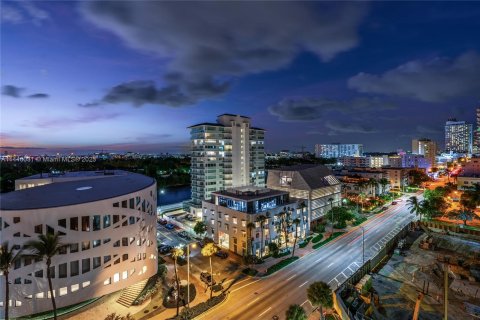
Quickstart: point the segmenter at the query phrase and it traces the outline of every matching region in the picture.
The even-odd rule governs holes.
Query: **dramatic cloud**
[[[345,134],[358,133],[367,134],[379,132],[377,130],[370,126],[366,125],[355,124],[347,122],[338,122],[328,121],[325,125],[325,127],[331,130],[331,131],[326,134],[330,135]]]
[[[139,105],[146,102],[176,106],[192,104],[204,99],[223,94],[228,88],[227,82],[235,77],[277,69],[287,66],[301,51],[308,51],[317,55],[324,61],[329,61],[337,54],[348,50],[356,46],[358,42],[357,29],[366,13],[366,5],[358,3],[338,3],[262,2],[191,2],[187,4],[180,2],[152,1],[89,1],[81,3],[81,11],[88,20],[103,29],[113,32],[131,47],[154,55],[168,63],[163,86],[152,91],[147,101],[139,97],[128,98],[126,94],[122,94],[120,99],[112,98],[111,103],[130,101]]]
[[[2,95],[8,96],[16,98],[20,98],[21,96],[21,92],[25,89],[12,85],[4,85],[2,88]]]
[[[269,107],[269,112],[273,115],[277,116],[281,121],[313,121],[322,118],[325,112],[330,111],[338,111],[346,114],[363,113],[369,111],[387,110],[396,109],[395,105],[389,102],[382,101],[381,99],[375,98],[360,97],[350,100],[337,100],[322,98],[285,99]]]
[[[407,97],[426,102],[443,102],[453,98],[472,97],[480,97],[480,55],[475,52],[468,52],[459,56],[455,59],[441,58],[437,58],[424,61],[420,60],[411,61],[399,66],[380,75],[376,75],[365,73],[360,73],[347,81],[349,87],[363,93],[371,93]]]
[[[39,119],[34,122],[32,126],[45,129],[54,128],[67,128],[76,125],[81,124],[85,124],[114,119],[120,117],[120,113],[98,114],[91,113],[77,117],[49,118]]]
[[[1,19],[1,23],[8,23],[17,24],[26,22],[30,22],[38,26],[39,26],[46,20],[50,19],[48,12],[37,7],[33,2],[29,1],[19,1],[17,2],[11,2],[8,5],[6,2],[2,2]]]
[[[35,93],[37,94],[32,94],[27,97],[29,98],[48,98],[49,96],[48,94],[42,93]]]

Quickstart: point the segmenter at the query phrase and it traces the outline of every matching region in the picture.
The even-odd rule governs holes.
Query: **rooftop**
[[[293,178],[292,182],[291,187],[295,189],[306,190],[311,190],[323,187],[340,184],[340,181],[334,177],[332,171],[324,165],[312,164],[302,164],[291,166],[283,167],[276,169],[268,170],[271,172],[293,172]]]
[[[73,205],[97,201],[117,197],[147,188],[155,183],[155,179],[142,175],[123,171],[119,171],[117,175],[104,176],[100,180],[92,170],[90,173],[84,172],[70,173],[67,175],[71,176],[76,174],[87,177],[91,173],[91,178],[76,180],[60,181],[40,186],[14,191],[0,195],[0,210],[24,210],[48,208]]]
[[[25,180],[39,179],[52,178],[58,178],[55,180],[60,180],[63,178],[90,178],[110,176],[115,176],[131,174],[131,173],[121,170],[102,170],[100,171],[86,171],[64,172],[56,172],[42,173],[29,176],[17,179],[18,181]]]
[[[231,198],[247,201],[252,201],[272,197],[274,196],[288,194],[288,192],[266,188],[261,188],[253,186],[247,186],[245,187],[238,187],[220,191],[212,192],[212,194],[219,196],[225,196]]]

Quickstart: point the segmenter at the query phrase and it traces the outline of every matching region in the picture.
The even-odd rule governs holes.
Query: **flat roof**
[[[213,192],[211,193],[218,196],[223,196],[234,199],[248,201],[252,201],[271,197],[281,195],[288,194],[288,192],[279,190],[265,188],[256,190],[242,190],[242,187],[237,189],[231,189]]]
[[[123,171],[123,174],[110,176],[99,179],[95,177],[88,179],[69,181],[60,181],[40,186],[14,191],[8,193],[0,194],[0,210],[27,210],[67,206],[97,201],[116,197],[139,191],[153,185],[156,181],[152,178],[139,174]]]
[[[124,175],[133,174],[123,170],[99,170],[97,171],[80,171],[68,172],[50,173],[52,172],[46,173],[42,173],[29,176],[17,179],[17,181],[25,180],[40,179],[52,178],[56,178],[55,182],[64,178],[88,178],[112,176]]]

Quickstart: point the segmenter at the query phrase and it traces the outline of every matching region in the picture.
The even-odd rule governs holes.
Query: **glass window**
[[[129,224],[132,225],[130,224],[135,224],[135,217],[131,216],[130,218],[129,216]]]
[[[75,276],[79,275],[79,261],[77,260],[75,261],[71,261],[70,264],[70,276]]]
[[[111,278],[109,278],[104,281],[104,285],[108,285],[111,284]]]
[[[115,224],[119,222],[119,215],[113,215],[113,224]]]
[[[81,220],[82,222],[82,231],[90,231],[90,217],[88,216],[82,216]]]
[[[20,222],[20,217],[14,217],[13,220],[14,225],[15,224]]]
[[[71,292],[75,292],[79,290],[79,284],[73,284],[75,285],[71,285]]]
[[[103,228],[106,228],[110,226],[111,224],[111,216],[109,215],[104,215],[103,218]]]
[[[132,199],[129,199],[129,208],[131,209],[135,209],[135,207],[134,198],[130,198]]]
[[[93,259],[92,264],[93,264],[92,268],[94,269],[98,268],[101,264],[101,257],[93,257]]]
[[[70,253],[74,253],[79,251],[79,247],[78,243],[72,243],[74,244],[70,244]]]
[[[128,238],[127,237],[123,237],[122,240],[122,246],[128,246]]]
[[[124,261],[128,260],[128,254],[123,254],[122,257],[122,261]]]
[[[70,230],[74,230],[76,231],[80,230],[78,228],[78,217],[74,217],[70,218]]]
[[[19,277],[20,278],[15,278],[14,280],[14,284],[21,284],[21,278]]]
[[[120,240],[118,240],[114,242],[113,247],[119,247],[120,245]]]
[[[43,276],[43,270],[39,270],[35,272],[34,275],[36,277],[42,278]]]
[[[117,202],[115,203],[113,203],[113,207],[119,207],[119,203]]]
[[[86,258],[88,259],[82,259],[82,274],[86,273],[90,271],[90,258]]]
[[[125,201],[122,201],[122,208],[127,208],[127,200],[123,200]]]
[[[111,260],[111,256],[109,254],[108,256],[104,256],[104,264],[110,261]]]
[[[93,231],[96,231],[101,230],[101,219],[100,215],[94,215],[93,218]]]
[[[119,273],[115,273],[113,279],[114,283],[118,282],[120,279],[120,275]]]
[[[58,253],[61,254],[67,254],[67,247],[65,244],[63,247],[62,245],[59,249]]]
[[[123,271],[122,274],[122,279],[124,280],[128,278],[128,271]]]
[[[105,239],[103,241],[104,244],[109,242],[112,240],[109,238]]]
[[[59,278],[66,278],[67,276],[67,263],[64,263],[59,265]]]
[[[58,226],[65,228],[66,228],[66,219],[59,219],[58,222]]]
[[[94,249],[96,247],[97,247],[101,245],[101,241],[99,238],[98,240],[94,240],[92,245]]]
[[[83,242],[82,243],[82,251],[89,250],[90,248],[90,243],[89,241],[85,241]]]
[[[34,232],[40,234],[44,233],[43,232],[43,225],[36,225],[34,228]]]

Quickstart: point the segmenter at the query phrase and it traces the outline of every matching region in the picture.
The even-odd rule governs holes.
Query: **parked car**
[[[170,252],[171,251],[173,247],[169,245],[162,245],[158,247],[158,252],[162,254],[166,254]]]
[[[160,219],[159,218],[158,223],[162,225],[165,225],[169,222],[165,219]]]
[[[212,278],[210,274],[211,273],[205,272],[201,272],[200,277],[201,281],[209,285],[215,285],[216,283],[216,282],[213,278],[213,282],[211,284]]]
[[[382,209],[383,210],[387,210],[389,208],[387,206],[383,206]]]
[[[394,201],[393,200],[392,205],[396,205],[397,203],[398,202]]]
[[[166,228],[170,230],[174,229],[175,227],[176,226],[170,223],[169,223],[165,225]]]
[[[191,238],[189,234],[185,231],[182,231],[178,233],[178,236],[187,240],[190,240]]]
[[[227,252],[222,250],[218,250],[215,254],[217,256],[223,259],[226,259],[228,257],[228,253]]]

